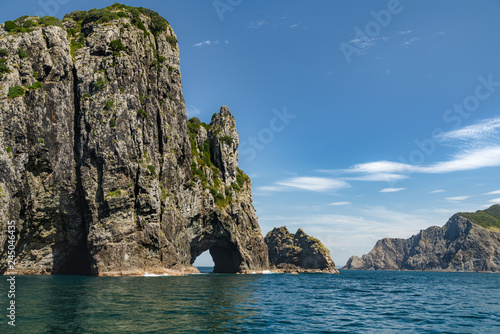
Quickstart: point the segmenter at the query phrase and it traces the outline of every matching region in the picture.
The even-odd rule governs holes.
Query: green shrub
[[[64,28],[64,27],[61,21],[57,18],[53,16],[43,16],[45,17],[41,17],[38,21],[38,24],[44,26],[58,26],[62,28]]]
[[[73,58],[74,60],[76,53],[76,51],[79,49],[84,47],[85,42],[85,38],[81,38],[79,43],[75,38],[71,38],[70,45],[70,51]]]
[[[99,78],[97,82],[94,82],[94,87],[97,89],[101,89],[105,87],[107,83],[106,81],[101,78]]]
[[[15,22],[11,21],[6,21],[5,24],[5,29],[10,33],[24,33],[29,32],[34,30],[31,28],[25,28],[18,25]]]
[[[146,28],[140,17],[140,13],[138,9],[133,7],[129,9],[129,11],[132,15],[133,16],[131,20],[132,25],[133,25],[144,32],[147,35],[149,35],[149,33]]]
[[[114,118],[109,121],[109,125],[111,128],[115,128],[116,126],[116,122]]]
[[[14,24],[15,23],[20,26],[22,22],[23,21],[29,17],[28,15],[23,15],[25,16],[22,16],[14,20]]]
[[[13,150],[9,147],[6,147],[6,149],[7,153],[11,153],[12,151]]]
[[[87,12],[86,11],[78,10],[76,11],[75,11],[65,15],[64,18],[64,19],[69,18],[75,21],[80,21],[84,19],[87,14]]]
[[[238,186],[241,188],[245,185],[245,183],[250,179],[238,166],[237,171],[237,178],[236,176]]]
[[[18,56],[22,59],[29,57],[29,55],[26,49],[22,48],[19,48],[17,51]]]
[[[6,21],[5,24],[5,29],[9,32],[16,32],[17,29],[20,28],[15,22],[11,21]]]
[[[9,53],[7,49],[2,48],[1,50],[0,48],[0,58],[5,58],[9,56]]]
[[[4,74],[8,73],[12,72],[11,71],[7,65],[5,64],[6,60],[6,59],[0,59],[0,79],[2,79]]]
[[[106,197],[119,197],[123,194],[122,193],[121,189],[117,189],[117,190],[110,192],[109,191]]]
[[[118,18],[120,18],[119,17],[116,12],[111,12],[110,10],[106,9],[91,9],[85,16],[82,21],[82,25],[85,25],[91,23],[106,23]]]
[[[26,20],[23,25],[23,28],[29,28],[34,27],[38,24],[37,23],[31,20]]]
[[[126,51],[127,49],[120,40],[114,40],[109,43],[109,47],[110,47],[112,51],[117,52],[122,51]]]
[[[105,110],[109,110],[113,107],[114,103],[114,101],[112,100],[107,100],[105,103],[104,108]]]
[[[147,114],[143,109],[139,109],[137,112],[137,116],[140,117],[145,118],[143,119],[148,119],[148,115]]]
[[[168,98],[171,100],[175,100],[174,99],[173,95],[169,92],[168,94]]]
[[[178,42],[176,38],[177,37],[167,35],[166,37],[167,41],[173,48],[177,48],[177,44]]]
[[[225,135],[219,139],[222,141],[222,142],[228,144],[226,145],[230,145],[233,144],[233,140],[232,137],[228,136],[229,135]]]
[[[30,90],[34,90],[38,89],[43,88],[43,84],[39,81],[35,82],[33,85],[26,87],[26,88]]]
[[[23,96],[25,93],[25,91],[23,87],[21,86],[14,86],[9,88],[8,97],[15,98],[21,96]]]
[[[147,168],[149,172],[152,176],[156,176],[156,167],[153,165],[148,165]]]

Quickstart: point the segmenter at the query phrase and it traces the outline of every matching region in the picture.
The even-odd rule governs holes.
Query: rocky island
[[[434,226],[422,231],[408,239],[400,239],[386,238],[377,242],[375,246],[369,253],[360,257],[354,256],[349,259],[344,269],[365,270],[417,270],[440,271],[495,272],[500,272],[500,205],[495,205],[487,209],[471,213],[458,213],[451,217],[443,227]]]
[[[0,25],[0,221],[2,225],[0,273],[9,273],[9,260],[15,260],[15,272],[21,274],[141,275],[146,272],[160,274],[183,274],[197,271],[192,265],[198,255],[208,250],[215,263],[214,272],[240,273],[269,269],[269,256],[252,203],[251,180],[238,166],[238,136],[235,120],[228,107],[223,106],[208,125],[195,118],[187,121],[181,82],[177,37],[168,22],[157,13],[148,9],[115,4],[107,8],[68,13],[62,21],[53,17],[24,16]],[[301,255],[301,263],[309,268],[316,263],[331,270],[334,262],[306,262]],[[12,239],[7,232],[7,222],[14,222],[15,228]],[[15,246],[15,257],[8,254],[9,239]]]
[[[325,272],[338,273],[335,267],[335,264],[331,258],[329,250],[317,239],[307,235],[302,229],[298,229],[295,234],[290,233],[286,227],[275,228],[267,234],[264,240],[269,249],[269,260],[273,269],[285,272],[316,272],[320,271]]]

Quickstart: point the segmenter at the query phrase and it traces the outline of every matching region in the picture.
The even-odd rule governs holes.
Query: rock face
[[[268,268],[268,255],[252,204],[251,181],[238,167],[238,137],[234,119],[227,107],[222,107],[209,125],[194,121],[187,122],[181,83],[177,38],[168,22],[153,11],[116,4],[103,10],[79,11],[66,15],[62,23],[54,18],[23,17],[0,25],[0,199],[1,246],[0,273],[8,270],[8,254],[7,221],[15,221],[16,271],[20,273],[114,275],[191,270],[196,257],[208,249],[212,255],[216,272],[241,272]]]
[[[337,272],[335,268],[335,264],[331,258],[329,250],[317,239],[309,236],[300,228],[295,234],[290,233],[285,226],[274,229],[267,234],[264,240],[268,247],[269,251],[269,261],[271,265],[278,269],[283,269],[287,271],[314,271],[319,270],[327,272]]]
[[[441,271],[483,271],[496,272],[500,271],[500,233],[488,230],[457,214],[456,214],[442,227],[431,227],[408,239],[394,239],[388,238],[378,241],[370,253],[362,256],[361,258],[354,256],[349,259],[344,269],[373,270],[418,270]]]

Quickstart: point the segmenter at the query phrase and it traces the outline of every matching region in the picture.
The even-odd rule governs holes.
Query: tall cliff
[[[17,273],[116,275],[190,270],[196,257],[208,249],[212,255],[216,272],[240,272],[268,268],[268,255],[252,204],[250,179],[238,168],[238,137],[234,118],[226,106],[207,125],[195,120],[187,121],[181,82],[177,38],[167,21],[153,11],[116,4],[101,10],[79,11],[66,15],[62,22],[52,17],[23,17],[0,25],[0,199],[1,246],[0,272],[7,272],[7,221],[15,221],[16,268]]]
[[[454,215],[443,227],[431,227],[408,239],[396,239],[388,238],[378,241],[370,253],[361,257],[354,256],[350,258],[344,269],[375,270],[421,270],[444,271],[483,271],[496,272],[500,271],[500,232],[496,232],[495,222],[499,219],[487,213],[500,212],[500,206],[496,205],[486,210],[473,213],[462,213]],[[488,229],[478,224],[485,225]]]

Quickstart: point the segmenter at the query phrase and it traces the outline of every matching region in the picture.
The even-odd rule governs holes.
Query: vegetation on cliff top
[[[485,210],[479,210],[474,213],[469,212],[465,212],[457,213],[461,216],[468,219],[477,224],[487,229],[494,231],[500,231],[500,205],[496,204]]]
[[[141,30],[143,30],[146,35],[149,35],[145,25],[140,16],[143,15],[149,17],[150,21],[148,25],[150,31],[156,36],[163,32],[167,31],[169,24],[167,20],[162,17],[156,12],[146,8],[128,6],[117,3],[102,9],[92,9],[88,11],[75,11],[64,16],[65,20],[70,19],[76,22],[80,28],[90,23],[98,23],[96,24],[106,23],[119,18],[130,18],[127,13],[131,14],[131,24]],[[174,37],[171,41],[169,38],[169,43],[175,47],[177,45],[177,41]]]

